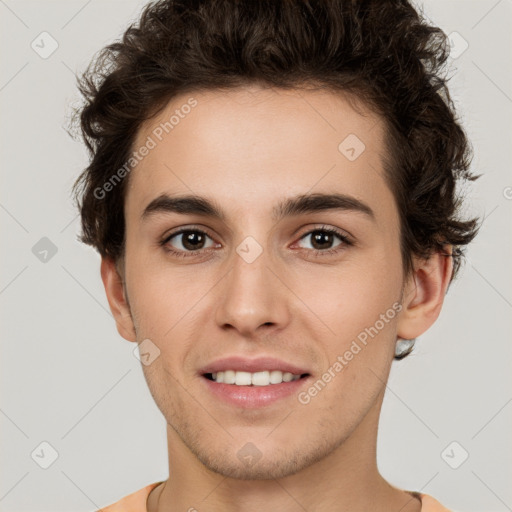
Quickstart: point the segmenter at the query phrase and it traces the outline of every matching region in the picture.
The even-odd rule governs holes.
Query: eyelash
[[[316,232],[327,233],[336,235],[342,242],[337,248],[324,250],[308,249],[304,249],[313,253],[314,257],[323,257],[335,254],[341,252],[347,246],[355,245],[348,237],[338,230],[330,227],[319,227],[311,230],[303,234],[299,239],[300,240]],[[212,248],[209,249],[193,251],[178,251],[168,247],[167,244],[172,238],[184,233],[199,233],[208,237],[212,238],[203,230],[191,227],[183,228],[165,237],[159,244],[163,247],[166,252],[178,257],[183,257],[183,258],[196,256],[198,254],[202,251],[208,251]]]

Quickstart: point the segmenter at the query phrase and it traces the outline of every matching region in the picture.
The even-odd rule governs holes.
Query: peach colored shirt
[[[146,503],[148,497],[152,489],[153,489],[163,482],[155,482],[157,483],[150,484],[137,491],[106,507],[104,507],[96,512],[147,512]],[[430,496],[422,493],[417,493],[422,502],[422,512],[451,512],[443,506],[436,500]]]

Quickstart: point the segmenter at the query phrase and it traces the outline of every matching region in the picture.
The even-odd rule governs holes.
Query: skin
[[[102,259],[101,275],[119,333],[128,341],[152,340],[161,353],[151,364],[142,366],[150,390],[167,423],[169,479],[150,494],[148,512],[183,510],[234,511],[280,510],[351,511],[357,510],[418,512],[422,503],[410,494],[389,484],[379,473],[375,462],[378,420],[397,338],[416,338],[426,331],[439,315],[452,271],[452,259],[436,253],[426,260],[415,259],[413,272],[405,280],[399,245],[399,221],[396,203],[383,175],[385,122],[360,104],[356,112],[346,97],[331,92],[266,89],[253,86],[229,90],[191,93],[173,99],[158,116],[141,126],[134,147],[141,147],[156,126],[166,120],[192,96],[199,103],[132,171],[125,201],[126,236],[125,257],[117,267],[111,259]],[[307,368],[317,380],[360,334],[398,301],[403,309],[305,406],[293,395],[256,411],[229,406],[207,392],[198,370],[209,362],[229,355],[274,356]],[[358,211],[328,210],[272,220],[272,207],[281,200],[298,195],[323,192],[348,194],[368,204],[374,212],[375,220]],[[194,214],[161,212],[141,221],[143,209],[159,194],[198,194],[216,202],[226,215],[225,221]],[[210,236],[191,257],[181,258],[168,254],[158,242],[179,227],[197,226]],[[326,248],[342,249],[336,254],[313,256],[316,246],[310,232],[321,225],[350,234],[353,245],[346,245],[335,236]],[[337,148],[348,134],[356,134],[367,148],[355,161],[349,161]],[[247,263],[235,250],[248,235],[259,243],[264,252],[252,263]],[[236,453],[249,441],[263,454],[253,466],[241,462]],[[177,235],[166,246],[186,253],[182,235]]]

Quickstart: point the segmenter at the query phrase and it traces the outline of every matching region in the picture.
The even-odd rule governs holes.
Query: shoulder
[[[147,512],[146,503],[148,497],[150,493],[154,488],[163,482],[157,482],[148,485],[124,497],[118,501],[102,508],[95,512]]]
[[[452,512],[445,507],[434,498],[426,494],[418,493],[419,497],[421,498],[422,506],[421,512]]]
[[[116,502],[103,508],[95,512],[147,512],[146,503],[148,496],[153,489],[163,482],[157,482],[148,485],[128,495]],[[421,512],[452,512],[442,505],[434,498],[426,494],[416,493],[421,499],[422,507]]]

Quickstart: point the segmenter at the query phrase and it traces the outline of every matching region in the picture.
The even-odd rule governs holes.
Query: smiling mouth
[[[226,370],[213,373],[205,373],[203,376],[209,380],[219,383],[230,384],[237,386],[265,386],[286,383],[308,377],[310,373],[297,374],[293,374],[289,372],[284,372],[277,370],[255,372],[251,372],[231,370]]]

